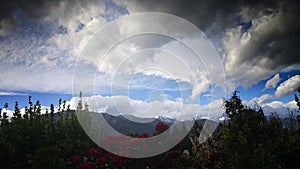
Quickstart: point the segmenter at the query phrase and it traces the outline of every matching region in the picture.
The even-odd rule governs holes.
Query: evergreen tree
[[[13,115],[14,116],[13,119],[21,119],[21,115],[20,110],[18,106],[18,102],[16,100],[15,105],[15,107]]]

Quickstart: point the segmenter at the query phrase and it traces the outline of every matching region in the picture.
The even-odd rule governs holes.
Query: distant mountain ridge
[[[109,125],[114,129],[120,133],[125,135],[130,133],[137,134],[147,133],[151,136],[155,129],[155,127],[159,122],[163,122],[169,126],[172,126],[176,121],[176,119],[174,119],[158,116],[160,117],[154,118],[144,118],[138,117],[131,115],[121,115],[115,116],[108,113],[103,113],[91,112],[89,113],[93,113],[94,119],[100,119],[96,116],[98,116],[101,114]],[[195,121],[199,122],[197,123],[203,125],[207,120],[212,122],[214,121],[207,119],[200,119]],[[60,114],[55,112],[54,117],[57,120],[61,119],[60,118]],[[181,121],[183,122],[178,122],[183,124],[187,122],[188,121]],[[71,110],[71,113],[75,113],[75,110]],[[64,117],[66,117],[66,112],[64,112]]]

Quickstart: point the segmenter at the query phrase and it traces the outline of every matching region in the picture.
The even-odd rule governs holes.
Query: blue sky
[[[83,91],[91,109],[97,111],[104,111],[115,114],[118,106],[125,108],[124,112],[140,116],[149,109],[149,103],[163,108],[154,109],[158,114],[182,112],[182,116],[187,116],[188,110],[194,110],[194,104],[201,105],[200,111],[210,111],[214,114],[221,115],[221,101],[223,97],[228,98],[231,91],[238,90],[245,104],[253,105],[255,101],[260,104],[266,112],[276,111],[283,116],[286,108],[295,109],[296,105],[293,101],[293,95],[300,85],[300,69],[299,50],[296,45],[299,40],[299,22],[297,18],[297,2],[289,3],[285,1],[256,4],[247,1],[239,3],[231,2],[227,9],[223,9],[224,4],[204,1],[175,1],[171,3],[167,1],[129,1],[109,0],[77,1],[73,3],[67,0],[62,0],[55,2],[42,1],[38,6],[29,1],[20,2],[16,1],[15,5],[6,4],[0,15],[0,79],[0,104],[8,102],[12,110],[15,101],[18,101],[21,108],[27,105],[27,97],[32,95],[33,101],[40,100],[43,106],[48,106],[52,103],[57,106],[59,97],[65,100],[75,109],[79,89]],[[137,15],[144,12],[156,12],[170,14],[179,17],[177,22],[172,16],[151,14]],[[189,47],[198,49],[198,61],[192,52],[188,51]],[[112,40],[120,40],[111,48],[105,50]],[[191,31],[189,25],[195,25],[201,33]],[[145,33],[147,29],[152,29],[163,34]],[[173,27],[182,22],[181,17],[187,23],[182,27]],[[180,104],[178,110],[169,106],[175,104]],[[130,32],[144,32],[127,37]],[[104,57],[95,57],[98,53],[106,53]],[[139,23],[150,24],[144,28]],[[151,18],[158,21],[152,23]]]

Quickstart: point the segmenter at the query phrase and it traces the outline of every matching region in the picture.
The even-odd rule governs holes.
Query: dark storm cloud
[[[19,25],[15,25],[16,21],[21,18],[17,18],[17,13],[24,15],[27,17],[35,19],[43,19],[50,15],[67,15],[62,17],[70,17],[71,14],[76,19],[76,10],[78,14],[82,13],[82,9],[86,8],[88,13],[88,6],[98,6],[102,8],[104,7],[99,5],[97,0],[92,0],[94,1],[88,0],[2,0],[0,3],[0,35],[11,31],[7,29],[11,29],[13,30]],[[56,10],[63,6],[66,13],[56,13]]]
[[[242,0],[244,1],[238,0],[229,1],[217,0],[162,0],[128,0],[128,5],[132,7],[133,12],[153,11],[158,12],[163,12],[173,14],[188,20],[203,30],[207,33],[215,33],[220,31],[227,27],[228,25],[239,24],[238,12],[243,8],[248,7],[251,11],[253,16],[258,14],[258,12],[262,12],[266,13],[271,8],[278,8],[279,3],[275,0],[260,0],[254,1]]]
[[[48,15],[50,9],[51,11],[52,7],[58,5],[59,0],[48,0],[50,1],[42,0],[2,0],[0,3],[0,35],[5,34],[14,30],[16,26],[15,24],[17,20],[16,16],[16,12],[21,12],[25,15],[32,18],[42,18]]]
[[[130,0],[126,2],[129,7],[134,7],[133,12],[138,12],[153,11],[169,13],[187,19],[209,35],[215,34],[223,30],[228,27],[228,25],[240,24],[244,22],[247,22],[257,15],[268,12],[272,9],[277,9],[279,5],[284,6],[282,5],[290,3],[288,2],[279,2],[275,0],[255,0],[251,1],[245,0],[235,0],[226,2],[222,0]],[[16,10],[20,10],[30,17],[39,18],[47,16],[50,10],[54,9],[62,1],[68,1],[70,0],[2,0],[0,3],[0,19],[14,20],[14,13]],[[241,18],[238,13],[243,8],[249,8],[251,14],[250,18]],[[69,4],[76,5],[79,3],[83,6],[87,3],[93,3],[93,1],[87,1],[85,2],[81,0],[77,1],[76,0]]]
[[[274,9],[268,9],[271,13],[264,13],[252,18],[253,25],[245,32],[239,31],[240,27],[235,27],[226,31],[227,35],[223,38],[225,51],[227,55],[226,65],[226,70],[229,76],[244,76],[244,85],[254,83],[260,80],[262,80],[279,71],[289,66],[293,65],[300,64],[300,49],[297,47],[300,41],[300,26],[298,17],[300,13],[299,8],[299,3],[293,2],[295,3],[283,3]],[[245,70],[245,72],[238,72],[237,69]]]
[[[2,0],[0,3],[1,4],[0,9],[0,19],[13,19],[14,17],[14,13],[16,10],[20,10],[24,12],[26,14],[31,17],[41,17],[46,16],[49,9],[49,7],[51,7],[54,5],[58,4],[59,1],[57,0],[48,0],[50,1],[44,0]]]
[[[299,2],[291,0],[264,0],[260,1],[256,0],[251,1],[245,0],[224,1],[220,0],[184,0],[168,0],[164,1],[158,0],[130,0],[126,3],[130,13],[147,11],[156,12],[163,12],[173,14],[186,19],[194,24],[204,31],[209,38],[212,39],[214,44],[222,49],[221,54],[225,54],[224,66],[228,77],[236,80],[232,81],[239,81],[240,85],[249,86],[269,77],[279,71],[292,65],[300,65],[300,48],[296,46],[300,43],[300,26],[298,17],[300,10]]]

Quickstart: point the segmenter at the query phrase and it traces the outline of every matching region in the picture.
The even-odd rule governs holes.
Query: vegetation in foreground
[[[256,168],[286,168],[290,169],[295,168],[300,168],[300,116],[295,117],[299,111],[289,111],[290,115],[287,123],[278,117],[275,112],[268,118],[265,117],[263,111],[260,107],[250,108],[244,105],[235,91],[228,100],[224,100],[224,107],[227,119],[219,125],[213,136],[201,144],[198,139],[199,134],[203,127],[203,123],[196,123],[188,135],[176,146],[167,152],[157,156],[147,158],[135,159],[124,158],[110,153],[104,150],[91,141],[82,129],[77,117],[66,103],[59,100],[59,106],[60,108],[56,114],[52,104],[45,114],[41,115],[41,106],[38,100],[34,105],[29,96],[28,107],[25,107],[25,114],[21,114],[17,101],[12,119],[8,119],[7,114],[7,104],[5,104],[3,110],[0,111],[0,168],[4,169],[9,168],[51,168],[55,169],[74,168],[84,169],[99,168],[206,168],[210,169],[217,168],[235,168],[239,169]],[[167,130],[169,126],[160,121],[156,126],[153,134],[147,133],[138,134],[129,132],[129,136],[142,138],[151,137],[151,135],[157,135]],[[83,105],[82,100],[80,100],[77,107],[77,111],[83,113],[89,113],[88,105]],[[300,103],[297,95],[295,95],[295,100],[300,110]]]

